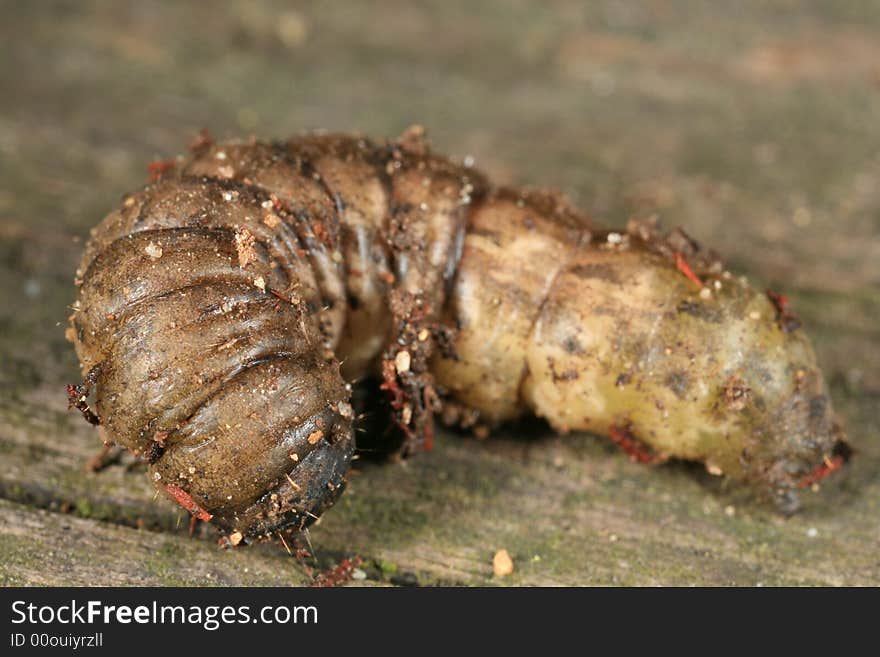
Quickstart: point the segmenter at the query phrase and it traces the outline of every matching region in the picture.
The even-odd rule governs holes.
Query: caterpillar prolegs
[[[186,157],[151,165],[154,182],[129,196],[93,230],[76,277],[80,289],[70,331],[85,374],[84,384],[69,387],[70,401],[112,441],[147,459],[154,483],[198,518],[211,520],[225,532],[252,538],[287,526],[304,527],[332,505],[341,493],[355,446],[350,381],[374,374],[407,453],[431,447],[434,416],[483,430],[531,412],[560,432],[582,430],[609,436],[636,460],[658,462],[672,457],[702,462],[712,472],[757,483],[789,510],[796,502],[795,491],[839,466],[848,453],[814,354],[783,296],[756,291],[680,230],[663,233],[651,222],[631,222],[624,231],[602,230],[554,193],[495,188],[476,170],[432,153],[418,127],[398,139],[379,143],[347,135],[308,135],[282,142],[197,140]]]

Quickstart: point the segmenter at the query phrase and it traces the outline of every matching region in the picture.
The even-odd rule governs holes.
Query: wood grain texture
[[[0,549],[5,563],[0,579],[3,585],[51,586],[61,583],[73,586],[232,586],[254,585],[275,586],[302,585],[310,581],[292,562],[284,563],[271,554],[257,551],[249,555],[239,551],[218,562],[210,544],[164,533],[144,532],[110,523],[103,523],[39,510],[0,500],[0,532]]]
[[[864,3],[811,4],[781,12],[755,0],[730,13],[710,2],[648,3],[636,10],[598,3],[483,3],[477,14],[470,3],[383,3],[380,8],[256,2],[210,11],[183,4],[9,3],[0,32],[0,490],[0,584],[303,584],[307,568],[276,545],[221,552],[204,527],[191,540],[171,503],[156,499],[142,473],[126,470],[127,460],[92,475],[83,466],[100,445],[93,431],[65,408],[64,384],[77,379],[76,359],[62,332],[74,293],[72,278],[87,230],[127,191],[146,179],[145,162],[173,154],[204,126],[220,137],[252,132],[268,137],[319,127],[396,135],[413,120],[424,124],[442,152],[476,156],[477,164],[502,182],[545,184],[565,189],[586,210],[608,225],[655,213],[723,252],[735,271],[788,294],[815,345],[856,452],[851,468],[806,495],[804,511],[785,520],[746,492],[679,463],[652,469],[629,462],[612,446],[589,434],[555,437],[539,425],[510,427],[486,442],[443,433],[434,452],[399,464],[359,463],[349,491],[309,534],[322,568],[352,553],[361,555],[370,584],[880,584],[880,328],[880,122],[880,9]],[[500,581],[492,576],[492,556],[503,547],[514,557],[514,574]]]

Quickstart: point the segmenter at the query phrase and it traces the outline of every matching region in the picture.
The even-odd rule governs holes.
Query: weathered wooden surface
[[[321,566],[357,552],[370,582],[492,584],[492,553],[503,546],[515,559],[514,584],[880,584],[880,101],[880,6],[870,3],[767,3],[754,1],[726,9],[718,2],[585,3],[364,3],[192,5],[188,3],[1,3],[0,46],[0,498],[0,584],[303,584],[307,570],[276,545],[221,552],[206,528],[190,540],[171,503],[156,499],[144,476],[121,463],[93,475],[82,466],[99,445],[92,430],[66,410],[63,386],[77,377],[74,355],[62,336],[82,237],[123,193],[144,181],[147,160],[176,153],[203,126],[220,136],[251,132],[270,137],[316,127],[395,135],[413,120],[426,124],[442,151],[470,155],[498,180],[559,186],[608,223],[655,212],[723,251],[734,269],[788,293],[815,342],[858,456],[845,474],[806,494],[803,513],[785,520],[744,491],[681,463],[650,469],[630,463],[610,446],[592,436],[553,437],[543,429],[515,427],[486,442],[443,434],[435,452],[399,465],[360,464],[345,497],[310,533]]]

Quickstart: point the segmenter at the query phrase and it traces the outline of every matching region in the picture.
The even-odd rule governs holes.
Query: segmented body
[[[159,180],[129,197],[92,232],[79,272],[80,296],[71,326],[87,383],[72,389],[72,401],[102,425],[108,439],[148,458],[155,483],[198,517],[212,520],[225,530],[253,537],[289,525],[303,527],[329,507],[341,493],[354,447],[349,381],[376,374],[407,452],[431,446],[434,412],[465,425],[491,426],[529,411],[541,415],[560,431],[583,429],[608,434],[635,457],[650,462],[674,456],[702,461],[712,470],[763,483],[783,499],[822,463],[839,455],[842,444],[821,376],[806,338],[778,320],[778,305],[725,272],[715,258],[678,232],[663,237],[649,225],[634,224],[620,233],[599,230],[555,194],[493,189],[479,172],[430,153],[418,129],[381,145],[349,135],[307,136],[284,142],[198,143],[190,156],[154,168]],[[94,413],[85,403],[94,385]]]

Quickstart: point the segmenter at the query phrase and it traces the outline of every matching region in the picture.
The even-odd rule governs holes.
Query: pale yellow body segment
[[[535,235],[523,222],[533,226],[536,218],[527,205],[516,214],[502,201],[490,201],[472,219],[449,311],[459,327],[455,358],[437,358],[434,368],[438,383],[490,425],[530,412],[544,418],[558,431],[586,431],[634,439],[659,461],[671,457],[702,461],[711,473],[783,482],[803,474],[801,461],[815,463],[830,452],[836,427],[814,353],[802,332],[781,330],[775,306],[767,296],[720,268],[695,282],[676,267],[676,263],[627,233],[600,233],[587,240],[561,227]]]

